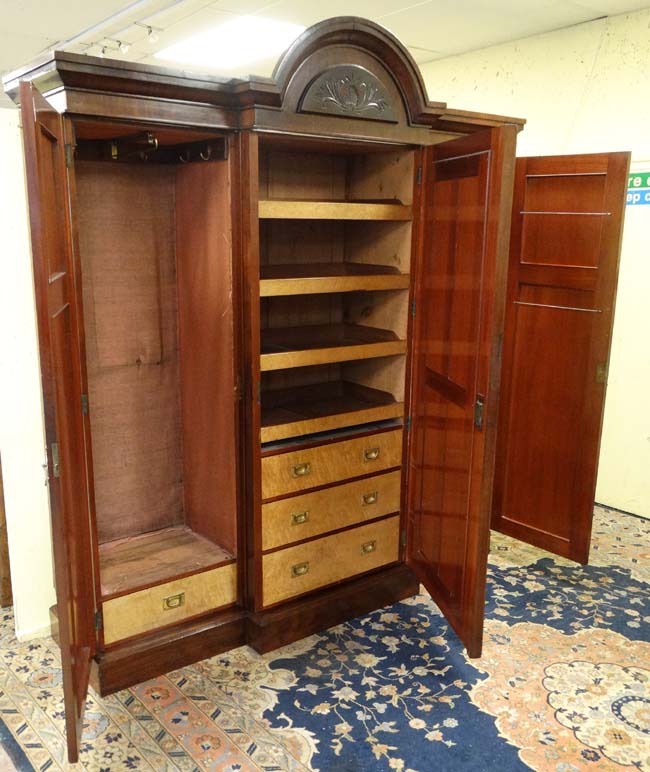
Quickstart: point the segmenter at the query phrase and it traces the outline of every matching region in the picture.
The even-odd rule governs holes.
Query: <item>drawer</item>
[[[399,517],[395,516],[375,523],[366,524],[342,533],[325,537],[281,550],[263,556],[263,605],[269,606],[310,591],[397,561],[399,554]]]
[[[363,475],[370,474],[401,465],[402,451],[402,428],[395,430],[373,434],[333,443],[279,454],[262,458],[262,498],[267,499],[324,485]]]
[[[357,481],[276,501],[262,505],[262,520],[263,550],[268,550],[320,535],[335,530],[396,512],[400,510],[401,469]]]
[[[224,606],[234,604],[237,599],[237,565],[233,563],[108,600],[103,603],[104,640],[106,645],[196,616]]]

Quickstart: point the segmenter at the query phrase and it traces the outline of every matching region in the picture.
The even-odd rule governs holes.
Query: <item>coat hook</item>
[[[207,161],[210,160],[212,152],[212,146],[206,143],[206,154],[202,151],[200,152],[200,156],[203,160]]]
[[[179,154],[179,159],[181,163],[188,163],[190,160],[190,154],[189,149],[185,149],[182,153]]]

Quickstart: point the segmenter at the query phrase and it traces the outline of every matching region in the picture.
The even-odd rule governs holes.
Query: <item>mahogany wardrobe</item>
[[[321,22],[303,33],[278,62],[272,78],[226,79],[58,51],[5,79],[5,88],[22,108],[45,412],[57,600],[55,626],[62,653],[69,758],[76,760],[88,684],[103,695],[247,642],[261,653],[413,594],[423,582],[472,656],[480,655],[496,441],[496,430],[516,141],[523,120],[454,109],[428,100],[420,73],[404,46],[375,23],[348,17]]]

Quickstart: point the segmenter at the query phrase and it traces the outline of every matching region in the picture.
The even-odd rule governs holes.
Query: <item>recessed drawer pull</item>
[[[300,463],[302,464],[292,465],[292,475],[295,477],[302,477],[310,474],[311,470],[311,463]]]
[[[173,595],[163,598],[163,610],[170,610],[182,607],[185,603],[185,593],[184,592]]]
[[[309,521],[309,511],[303,511],[301,512],[296,512],[291,515],[291,522],[292,526],[303,524]]]
[[[293,578],[300,577],[306,575],[309,571],[309,562],[304,562],[292,566],[291,570],[291,574]]]
[[[378,499],[378,491],[373,491],[363,495],[362,500],[363,498],[363,505],[371,505],[376,503]]]
[[[369,554],[377,550],[377,544],[376,540],[372,540],[361,545],[361,553],[364,555]]]
[[[380,452],[380,447],[375,447],[373,448],[369,448],[364,450],[364,461],[371,461],[375,460],[379,458]]]

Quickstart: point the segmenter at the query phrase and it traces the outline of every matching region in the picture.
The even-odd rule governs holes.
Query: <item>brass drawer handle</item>
[[[364,461],[371,461],[375,460],[379,457],[380,453],[380,447],[375,447],[373,448],[369,448],[364,451]]]
[[[163,598],[163,610],[171,610],[182,607],[185,603],[185,594],[186,593],[182,592],[175,595],[173,595]]]
[[[291,515],[291,522],[292,526],[303,524],[309,521],[309,511],[304,511],[302,512],[296,512]]]
[[[304,562],[292,566],[291,571],[292,578],[300,577],[306,575],[309,571],[309,562]]]
[[[362,544],[361,551],[362,555],[369,554],[376,551],[377,545],[376,539]]]
[[[308,475],[311,471],[311,467],[310,463],[303,463],[292,466],[292,475],[295,477],[300,477]]]
[[[363,505],[371,505],[376,503],[378,499],[378,491],[375,491],[364,494],[362,497],[363,501]]]

